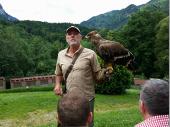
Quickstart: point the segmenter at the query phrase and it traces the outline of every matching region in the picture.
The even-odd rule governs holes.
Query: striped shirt
[[[137,127],[169,127],[169,115],[159,115],[157,116],[153,116],[136,125],[134,126]]]

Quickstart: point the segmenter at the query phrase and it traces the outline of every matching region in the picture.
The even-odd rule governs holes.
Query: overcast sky
[[[147,3],[147,2],[151,0],[0,0],[0,2],[6,12],[11,15],[19,19],[20,20],[32,20],[55,23],[67,22],[72,23],[78,23],[78,24],[83,21],[85,21],[94,16],[105,13],[109,11],[115,10],[119,10],[125,8],[129,5],[132,4],[139,5]]]

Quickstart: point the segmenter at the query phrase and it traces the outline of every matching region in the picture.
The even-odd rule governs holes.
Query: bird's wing
[[[117,42],[108,41],[108,43],[106,40],[105,42],[100,44],[99,49],[102,50],[103,54],[109,55],[111,57],[115,57],[128,54],[128,49],[127,49],[121,44]]]
[[[97,51],[101,58],[105,60],[105,61],[109,61],[112,57],[113,56],[112,52],[111,45],[110,43],[102,43],[104,44],[100,44],[100,45],[97,50]]]

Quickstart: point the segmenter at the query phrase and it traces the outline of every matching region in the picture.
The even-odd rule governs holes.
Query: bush
[[[116,66],[114,69],[114,71],[112,75],[111,76],[110,80],[108,81],[97,85],[95,89],[96,93],[103,94],[121,94],[125,93],[126,89],[129,88],[130,88],[130,87],[133,83],[133,77],[132,73],[125,68],[126,67],[120,66]]]

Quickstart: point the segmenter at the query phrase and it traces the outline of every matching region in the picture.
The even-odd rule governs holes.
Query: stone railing
[[[11,84],[10,88],[24,87],[37,86],[41,86],[50,84],[54,84],[55,82],[55,75],[50,75],[46,76],[37,76],[31,77],[15,78],[11,78],[10,81],[10,86]],[[135,78],[134,81],[134,85],[135,85],[139,86],[144,84],[147,80],[141,79],[139,79]],[[4,77],[0,77],[0,89],[6,89],[6,81]]]
[[[148,80],[142,79],[134,78],[134,85],[138,85],[136,86],[140,85],[144,85],[144,83]]]
[[[46,76],[40,76],[30,77],[18,78],[14,78],[10,79],[11,88],[23,87],[36,86],[46,85],[50,84],[54,84],[55,82],[55,75],[50,75]]]

